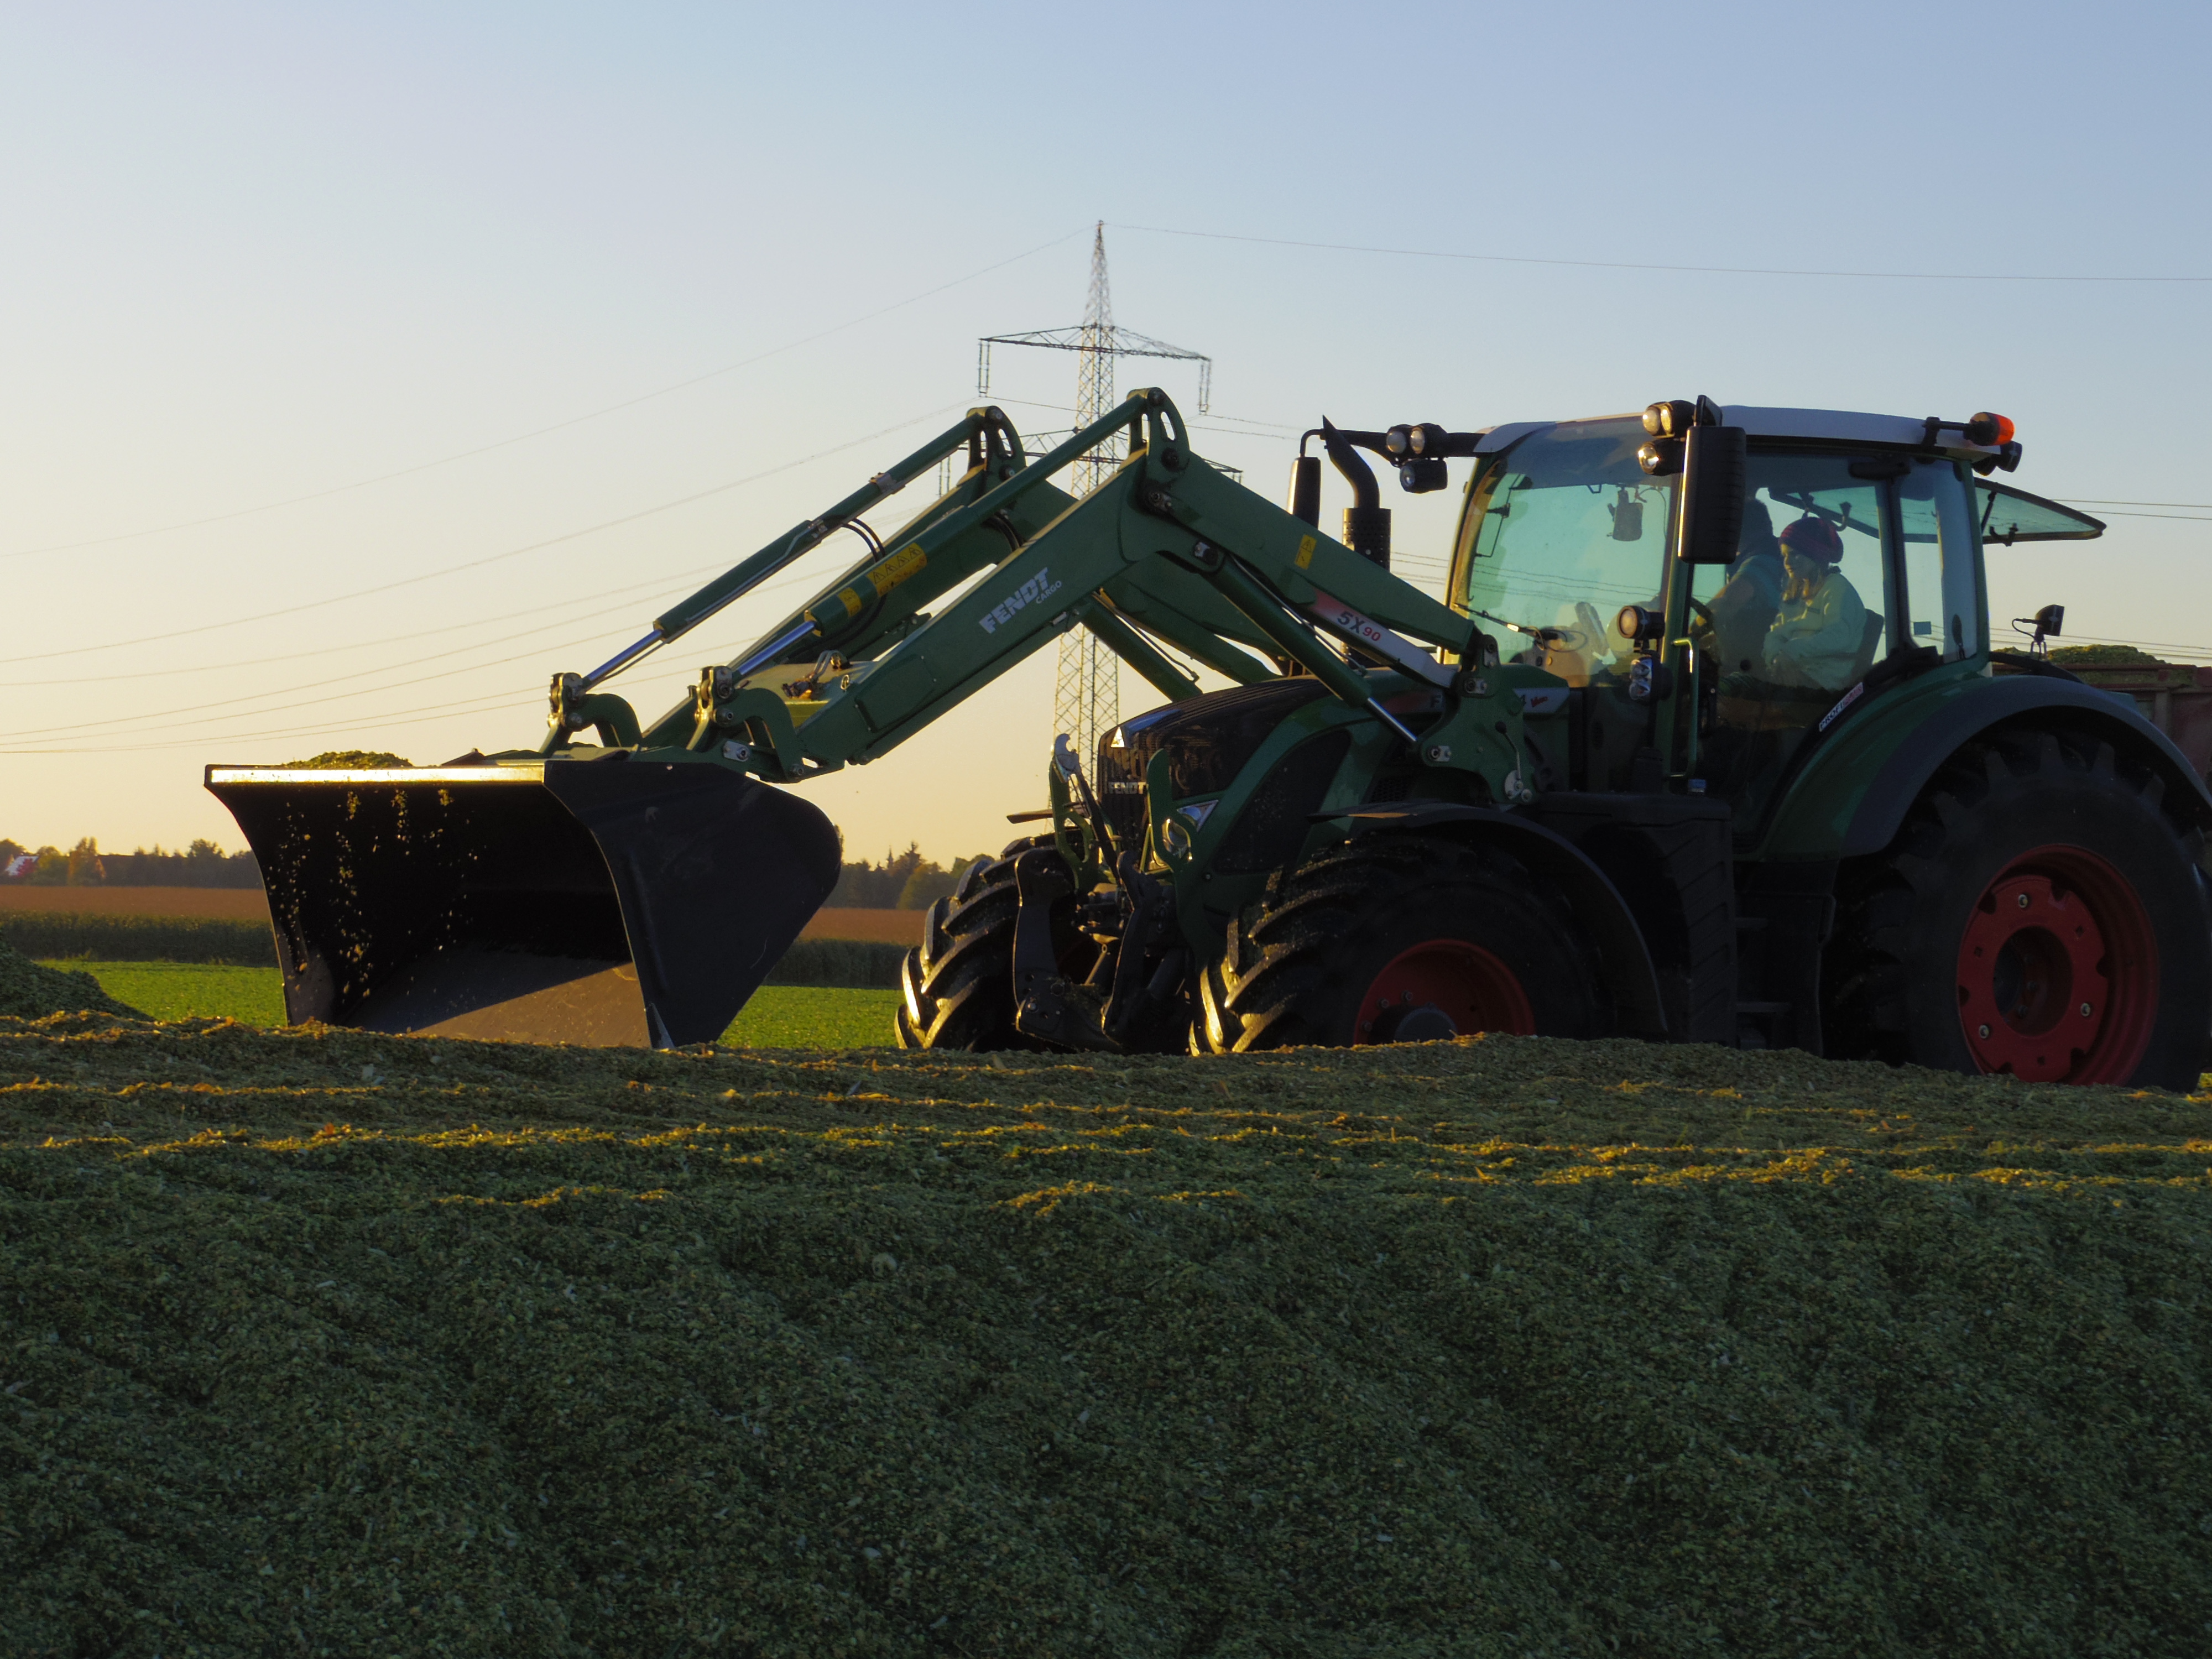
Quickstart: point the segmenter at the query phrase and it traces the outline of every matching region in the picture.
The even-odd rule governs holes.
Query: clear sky
[[[535,743],[550,672],[592,666],[698,581],[832,501],[974,403],[976,337],[1079,320],[1093,220],[1106,221],[1117,320],[1215,359],[1206,452],[1279,495],[1297,428],[1432,419],[1455,427],[1614,411],[1673,396],[2018,421],[2026,488],[2081,501],[2212,502],[2197,427],[2208,378],[2207,9],[2174,5],[1469,5],[1358,12],[1339,6],[262,6],[200,3],[0,8],[0,672],[13,718],[0,751],[0,835],[59,844],[239,840],[198,769],[359,745],[417,759]],[[937,856],[998,847],[1006,811],[1038,804],[1049,740],[1049,649],[890,757],[808,787],[860,853],[915,840]],[[1998,617],[2065,602],[2070,634],[2212,648],[2206,510],[2140,506],[2094,544],[1991,552]],[[803,596],[789,586],[735,608],[625,687],[653,712]],[[1060,353],[1000,353],[993,394],[1030,427],[1066,426],[1073,364]],[[1396,504],[1402,570],[1433,583],[1457,489]],[[1759,275],[1634,266],[1954,274],[1972,281]],[[1290,243],[1329,243],[1484,258],[1341,252]],[[1165,365],[1158,380],[1188,405],[1192,377]]]

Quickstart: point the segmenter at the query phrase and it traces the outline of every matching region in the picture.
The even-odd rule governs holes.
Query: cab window
[[[1624,677],[1633,652],[1614,624],[1623,606],[1657,605],[1672,519],[1674,480],[1650,478],[1639,469],[1635,453],[1645,437],[1638,416],[1560,423],[1522,439],[1478,477],[1473,487],[1455,556],[1452,596],[1495,636],[1505,658],[1539,665],[1578,687]]]

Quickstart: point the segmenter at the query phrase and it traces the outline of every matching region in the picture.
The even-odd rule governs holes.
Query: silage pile
[[[0,1621],[11,1652],[1145,1655],[2201,1654],[2212,1641],[2211,1101],[2016,1086],[1774,1056],[1523,1040],[1208,1060],[607,1053],[62,1018],[0,1031]]]
[[[90,973],[49,969],[20,952],[0,938],[0,1017],[35,1019],[56,1012],[88,1012],[143,1018],[134,1009],[107,995]]]

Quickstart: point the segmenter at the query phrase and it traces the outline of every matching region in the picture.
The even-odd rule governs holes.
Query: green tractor
[[[556,676],[543,743],[432,769],[330,772],[210,767],[268,875],[291,1014],[394,1030],[679,1044],[716,1037],[836,881],[835,833],[788,784],[884,753],[1065,630],[1089,629],[1164,696],[1081,757],[1060,742],[1031,835],[967,871],[904,963],[897,1036],[910,1048],[1215,1051],[1431,1040],[1482,1030],[1784,1047],[2035,1079],[2193,1086],[2212,1024],[2212,925],[2202,871],[2212,794],[2179,750],[2133,708],[2048,662],[2054,606],[2026,652],[1991,654],[1982,556],[1986,544],[2095,537],[2099,521],[1994,481],[2020,459],[2010,424],[1663,401],[1637,415],[1455,432],[1430,424],[1308,433],[1281,509],[1202,460],[1166,396],[1147,390],[1039,458],[988,407],[701,591],[593,674]],[[834,535],[850,531],[865,551],[816,598],[650,725],[600,684]],[[1469,465],[1443,599],[1389,573],[1389,515],[1364,450],[1420,494]],[[878,536],[863,515],[964,447],[961,479],[896,532]],[[1125,430],[1129,459],[1079,501],[1054,475]],[[1340,542],[1321,532],[1316,442],[1353,489]],[[1201,694],[1189,663],[1232,683]]]

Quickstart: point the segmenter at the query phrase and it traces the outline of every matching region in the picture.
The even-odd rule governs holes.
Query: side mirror
[[[2013,628],[2016,633],[2030,635],[2028,650],[2031,657],[2046,657],[2048,653],[2047,638],[2062,635],[2065,607],[2062,605],[2050,605],[2039,609],[2032,618],[2014,618]]]
[[[1320,457],[1300,454],[1294,459],[1291,476],[1289,510],[1291,515],[1318,528],[1321,510],[1322,477]]]
[[[1747,434],[1744,428],[1717,425],[1692,426],[1685,436],[1677,549],[1679,556],[1692,564],[1727,564],[1737,558],[1742,525],[1747,460]]]

